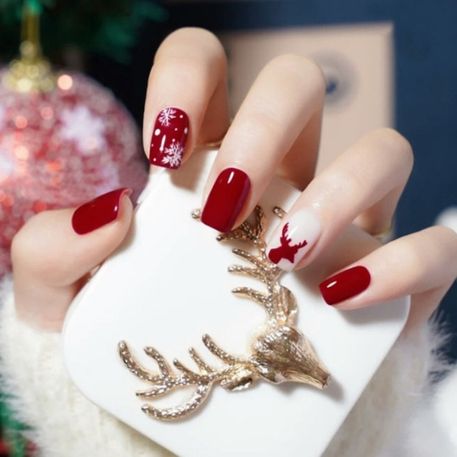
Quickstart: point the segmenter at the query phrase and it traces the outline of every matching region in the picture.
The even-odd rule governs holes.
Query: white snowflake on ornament
[[[172,108],[164,108],[160,113],[158,120],[161,125],[167,127],[169,126],[172,119],[175,119],[176,115],[176,110]]]
[[[12,174],[14,170],[14,164],[11,159],[8,158],[2,155],[4,154],[0,151],[0,180],[5,179],[11,175],[13,175]]]
[[[84,155],[90,155],[106,146],[104,133],[105,129],[105,124],[101,118],[93,115],[89,109],[83,105],[78,105],[71,109],[65,109],[61,115],[61,119],[62,125],[59,134],[60,138],[65,140],[74,141],[80,151]]]
[[[9,152],[8,142],[4,139],[0,143],[0,181],[9,177],[12,175],[15,169],[15,162]]]
[[[178,167],[181,163],[184,148],[181,144],[176,142],[173,140],[172,144],[164,150],[164,154],[165,154],[162,158],[162,164],[168,164],[173,167]]]
[[[5,127],[6,121],[6,108],[2,105],[0,105],[0,129],[2,129]]]

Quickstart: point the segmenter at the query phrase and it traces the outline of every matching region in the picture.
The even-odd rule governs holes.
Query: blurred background
[[[155,50],[165,36],[178,27],[197,26],[208,28],[221,37],[229,57],[233,112],[238,107],[256,74],[267,61],[279,53],[294,52],[314,58],[323,68],[327,81],[327,93],[322,144],[329,158],[334,156],[368,130],[383,126],[394,126],[412,142],[416,158],[414,172],[399,206],[395,227],[398,236],[422,229],[441,220],[457,228],[457,26],[457,3],[453,0],[442,0],[432,3],[422,0],[382,0],[220,1],[204,2],[182,1],[74,0],[0,0],[0,276],[9,272],[9,245],[13,235],[29,216],[45,209],[78,204],[118,185],[132,185],[138,195],[146,180],[147,166],[139,141],[146,82]],[[0,455],[20,456],[33,455],[33,444],[21,441],[20,432],[24,425],[18,424],[1,402],[1,415],[8,443],[0,451]],[[440,313],[453,335],[447,354],[457,361],[457,289],[454,285],[441,305]],[[41,21],[41,42],[38,38],[37,23]],[[55,70],[51,74],[46,59],[53,63]],[[18,56],[21,41],[21,60],[11,61]]]

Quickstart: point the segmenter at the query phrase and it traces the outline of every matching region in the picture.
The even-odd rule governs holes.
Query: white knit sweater
[[[167,456],[171,454],[88,401],[70,381],[64,367],[60,344],[60,335],[36,330],[18,320],[15,315],[11,277],[0,282],[0,345],[1,355],[0,368],[2,389],[11,395],[10,405],[18,419],[32,427],[26,435],[38,445],[42,457],[144,457]],[[457,370],[449,370],[443,382],[431,386],[430,373],[443,368],[435,350],[444,342],[435,325],[430,325],[409,339],[401,338],[395,345],[324,454],[325,457],[457,457]]]

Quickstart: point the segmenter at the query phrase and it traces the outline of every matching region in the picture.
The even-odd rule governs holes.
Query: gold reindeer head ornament
[[[246,297],[262,305],[266,312],[268,318],[265,328],[255,339],[251,346],[251,355],[247,358],[235,357],[226,352],[217,345],[208,334],[201,339],[210,352],[223,362],[223,367],[215,368],[207,364],[192,347],[188,352],[198,368],[198,372],[189,369],[178,360],[173,360],[174,370],[156,349],[149,347],[144,348],[145,353],[155,361],[159,372],[152,372],[141,366],[132,355],[126,343],[122,340],[118,346],[119,355],[130,372],[151,386],[147,390],[138,391],[136,395],[140,398],[149,401],[181,388],[194,387],[194,392],[186,402],[177,406],[166,408],[159,408],[147,403],[142,406],[142,410],[148,415],[160,420],[174,420],[183,418],[193,413],[204,403],[214,385],[218,384],[225,389],[231,391],[246,389],[258,380],[262,379],[272,383],[292,382],[308,384],[321,389],[328,384],[329,374],[321,364],[309,341],[296,327],[297,304],[291,291],[280,284],[279,279],[283,271],[267,258],[264,237],[264,213],[258,205],[254,212],[254,223],[246,221],[237,228],[228,233],[219,235],[218,241],[237,240],[247,242],[255,247],[257,254],[236,248],[232,252],[247,261],[251,265],[233,265],[229,267],[229,272],[244,274],[257,279],[266,285],[266,291],[262,292],[246,287],[239,287],[232,290],[235,294]],[[274,211],[280,218],[284,212],[276,207]],[[199,212],[195,211],[192,217],[199,218]]]

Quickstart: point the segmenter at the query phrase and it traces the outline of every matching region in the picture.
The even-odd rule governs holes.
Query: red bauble
[[[119,187],[132,187],[135,198],[144,186],[147,178],[147,169],[141,150],[138,131],[130,115],[109,91],[85,76],[69,72],[57,74],[57,85],[53,91],[22,94],[8,89],[0,83],[0,277],[9,270],[9,249],[13,236],[29,217],[43,210],[75,206],[98,195]],[[2,82],[5,69],[0,74]]]

